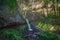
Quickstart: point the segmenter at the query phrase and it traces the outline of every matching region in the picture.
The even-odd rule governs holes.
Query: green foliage
[[[60,6],[60,3],[57,4],[59,9]]]
[[[7,40],[23,40],[25,39],[21,36],[20,35],[16,30],[3,30],[2,32],[2,36]]]
[[[52,2],[54,2],[54,0],[49,0]]]
[[[11,9],[13,9],[17,7],[17,1],[15,0],[0,0],[0,6],[4,5],[5,2]]]
[[[6,4],[11,8],[13,9],[16,8],[17,4],[16,0],[5,0]]]
[[[52,31],[56,29],[54,28],[58,28],[55,26],[60,26],[59,23],[60,25],[60,16],[57,12],[57,15],[49,14],[48,16],[41,20],[40,21],[38,24],[38,26],[46,31]]]
[[[38,26],[46,31],[50,31],[50,29],[53,25],[52,26],[53,22],[52,16],[50,17],[51,16],[47,17],[41,20],[38,24]]]
[[[59,12],[56,16],[56,25],[57,23],[60,27],[60,14]]]
[[[40,29],[41,28],[44,29],[46,31],[52,31],[49,29],[53,26],[52,25],[40,22],[38,25]]]
[[[19,31],[17,32],[23,33],[24,31],[25,30],[21,28],[17,30]]]
[[[1,6],[5,3],[12,9],[16,8],[17,7],[17,3],[16,0],[0,0],[0,6]]]
[[[45,40],[59,40],[57,35],[48,33],[43,33],[39,35]]]
[[[48,4],[49,3],[48,0],[42,0],[44,1],[44,5]]]
[[[2,6],[4,1],[5,0],[0,0],[0,6]]]

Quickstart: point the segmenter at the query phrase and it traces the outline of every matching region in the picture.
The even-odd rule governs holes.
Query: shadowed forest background
[[[0,35],[1,35],[0,39],[3,40],[25,40],[24,36],[21,36],[24,34],[21,34],[26,32],[24,32],[26,27],[25,18],[24,20],[25,16],[29,21],[32,27],[38,27],[39,29],[39,34],[40,32],[39,36],[43,38],[45,40],[60,40],[60,0],[0,0]],[[9,26],[4,26],[7,25]],[[17,21],[17,25],[16,23]],[[14,26],[11,26],[12,25]]]

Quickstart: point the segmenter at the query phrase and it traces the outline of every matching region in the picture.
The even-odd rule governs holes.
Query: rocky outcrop
[[[0,8],[1,8],[0,11],[0,17],[4,19],[2,20],[6,20],[6,25],[10,23],[15,23],[13,22],[18,23],[24,23],[25,22],[23,18],[21,16],[17,8],[16,9],[12,9],[12,10],[5,4],[1,7]],[[4,21],[3,23],[5,23]],[[0,21],[1,21],[1,20],[0,19]]]

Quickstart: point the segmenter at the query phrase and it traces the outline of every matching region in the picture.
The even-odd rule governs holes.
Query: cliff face
[[[18,10],[18,8],[14,9],[11,10],[5,3],[4,5],[0,7],[0,17],[1,17],[3,21],[6,20],[7,25],[9,23],[13,23],[13,22],[17,23],[21,22],[19,23],[24,23],[24,21],[20,14]],[[2,23],[4,24],[5,22]]]

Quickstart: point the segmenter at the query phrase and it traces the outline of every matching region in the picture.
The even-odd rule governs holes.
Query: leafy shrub
[[[19,27],[18,32],[23,33],[24,31],[24,29],[20,28]]]
[[[4,2],[12,9],[16,8],[17,7],[17,3],[16,0],[0,0],[0,6],[2,6]]]
[[[3,38],[5,38],[7,40],[23,40],[25,39],[21,36],[20,35],[16,30],[4,30],[2,33]]]
[[[47,33],[43,33],[39,35],[45,40],[59,40],[57,36],[57,35]]]
[[[17,4],[16,0],[5,0],[6,4],[11,8],[13,9],[14,8],[18,5]]]
[[[59,23],[60,25],[60,16],[57,12],[57,15],[53,15],[52,13],[50,14],[38,23],[38,26],[46,31],[54,31],[56,28],[55,26],[60,26]],[[53,30],[51,30],[51,29],[52,29]]]

